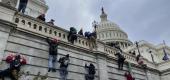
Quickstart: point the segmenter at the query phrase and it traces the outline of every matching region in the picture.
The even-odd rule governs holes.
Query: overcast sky
[[[103,6],[108,16],[108,19],[113,22],[119,25],[128,35],[130,40],[132,41],[145,40],[151,43],[157,44],[161,43],[164,39],[169,46],[170,44],[170,0],[46,0],[47,4],[49,7],[49,9],[47,13],[47,19],[54,19],[55,21],[55,25],[67,29],[72,26],[76,27],[78,30],[82,27],[85,31],[91,31],[92,28],[91,23],[95,20],[99,22],[100,22],[101,7]]]

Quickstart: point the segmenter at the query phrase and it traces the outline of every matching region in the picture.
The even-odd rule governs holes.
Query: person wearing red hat
[[[11,78],[11,80],[18,80],[18,74],[20,70],[20,67],[25,64],[26,64],[26,60],[25,63],[22,63],[23,60],[20,59],[22,59],[21,55],[16,55],[11,57],[11,55],[10,55],[6,58],[6,62],[9,63],[10,63],[10,67],[0,72],[0,78],[4,79],[2,78],[7,77]],[[11,59],[12,60],[9,59],[10,57]],[[7,61],[8,60],[10,61]]]
[[[57,60],[58,50],[58,40],[56,39],[52,39],[52,40],[48,38],[45,40],[48,42],[49,46],[49,55],[48,68],[49,68],[48,72],[53,71],[51,72],[56,72],[56,65],[57,61],[55,60]]]

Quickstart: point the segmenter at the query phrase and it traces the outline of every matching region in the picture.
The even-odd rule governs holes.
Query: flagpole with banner
[[[163,45],[164,43],[163,50],[164,55],[162,60],[167,61],[169,60],[169,58],[168,54],[167,54],[165,49],[166,47],[165,41],[163,39]]]

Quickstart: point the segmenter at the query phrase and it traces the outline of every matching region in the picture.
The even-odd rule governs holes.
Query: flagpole
[[[136,44],[135,42],[139,55],[142,55],[140,54],[139,45],[137,41],[136,40]]]

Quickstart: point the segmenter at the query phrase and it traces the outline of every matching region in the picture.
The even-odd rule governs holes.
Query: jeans
[[[57,56],[55,55],[49,55],[49,59],[48,66],[50,69],[55,69],[56,67],[57,60],[56,62],[57,59]]]
[[[60,71],[60,74],[61,80],[66,80],[67,78],[67,76],[68,72],[66,67],[61,67],[59,71]]]
[[[18,11],[20,12],[22,9],[22,13],[25,13],[25,8],[26,10],[27,3],[20,3],[19,6]]]

